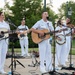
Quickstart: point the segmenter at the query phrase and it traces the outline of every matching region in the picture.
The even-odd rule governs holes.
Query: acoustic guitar
[[[41,36],[40,34],[33,32],[31,33],[32,41],[37,44],[43,41],[44,40],[49,39],[50,38],[50,34],[59,32],[59,30],[55,31],[50,31],[50,33],[48,29],[42,29],[44,30],[40,30],[38,31],[44,32],[44,36]],[[66,31],[67,29],[66,27],[65,29],[61,29],[60,31]]]
[[[9,37],[8,30],[5,28],[0,28],[0,40],[4,39],[5,38]]]
[[[0,40],[5,39],[9,37],[9,34],[11,34],[15,33],[20,30],[25,30],[25,28],[22,29],[12,30],[7,31],[9,30],[5,28],[0,28]]]
[[[26,35],[27,37],[27,35],[26,31],[28,30],[26,30],[21,33],[23,34],[18,34],[18,38],[22,40],[22,38],[23,40]]]

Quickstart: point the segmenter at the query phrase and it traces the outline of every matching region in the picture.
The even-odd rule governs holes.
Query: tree
[[[74,19],[75,12],[74,14],[75,10],[75,7],[74,9],[75,5],[75,2],[73,1],[68,1],[70,2],[63,3],[60,8],[59,11],[60,13],[59,14],[60,18],[65,17],[66,18],[68,14],[68,10],[71,6],[72,10],[72,15],[70,17],[72,20],[73,24],[75,24],[75,20],[74,22],[75,18]]]
[[[43,10],[43,8],[41,4],[42,0],[13,0],[13,6],[9,7],[11,6],[7,5],[5,6],[10,10],[8,11],[12,11],[12,15],[7,14],[9,15],[9,17],[16,26],[20,25],[20,23],[23,17],[27,18],[26,19],[26,25],[30,28],[39,20],[41,19],[41,13]],[[47,10],[49,13],[50,17],[51,17],[53,22],[55,21],[53,20],[57,17],[53,11],[48,7],[47,6]],[[31,37],[32,36],[28,35],[30,40],[29,41],[31,47],[32,43],[34,45],[31,39]],[[36,44],[35,46],[37,46]]]
[[[33,24],[36,20],[37,22],[37,20],[39,16],[40,12],[38,10],[42,11],[41,10],[41,0],[13,0],[13,6],[8,9],[11,10],[13,15],[12,18],[13,22],[18,26],[19,25],[21,20],[22,20],[23,17],[26,17],[27,23],[30,28],[32,26],[29,24]],[[37,15],[38,17],[36,17],[34,21],[33,20],[32,17],[33,16],[34,16]],[[32,21],[33,21],[34,22],[30,23]],[[29,21],[28,20],[29,18]]]
[[[0,8],[0,12],[1,11],[4,9]]]

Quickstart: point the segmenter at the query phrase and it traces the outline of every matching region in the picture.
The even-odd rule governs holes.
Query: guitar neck
[[[59,32],[59,30],[55,31],[51,31],[44,34],[48,35],[46,34],[51,34]]]
[[[65,29],[57,30],[55,31],[51,31],[44,34],[51,34],[56,33],[60,31],[64,31],[68,30],[66,27]]]
[[[16,33],[16,31],[23,30],[27,30],[24,28],[22,29],[13,30],[5,31],[1,31],[1,33]]]
[[[1,31],[1,34],[6,34],[7,33],[11,34],[16,33],[16,30],[12,30],[8,31]]]

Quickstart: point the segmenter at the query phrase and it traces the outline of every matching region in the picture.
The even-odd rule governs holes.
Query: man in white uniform
[[[65,66],[67,64],[65,63],[66,62],[66,53],[65,52],[66,52],[66,40],[65,40],[65,43],[62,44],[61,43],[59,44],[58,42],[56,42],[56,59],[55,59],[55,67],[56,67],[56,69],[61,69],[59,68],[59,65],[62,65],[62,67]],[[65,37],[65,31],[61,31],[62,29],[66,29],[67,28],[62,26],[62,21],[60,19],[57,24],[59,25],[56,28],[55,30],[57,31],[57,30],[59,30],[59,32],[55,34],[57,40],[62,41],[61,37],[63,36],[64,37],[64,39],[66,39],[66,37]],[[62,35],[60,36],[60,35]],[[61,45],[60,44],[61,44]]]
[[[51,44],[49,43],[49,39],[45,40],[41,41],[43,42],[38,43],[39,48],[40,62],[40,69],[41,73],[45,73],[46,72],[54,70],[53,69],[52,62],[51,49]],[[53,31],[54,29],[52,24],[53,23],[47,20],[48,15],[48,11],[47,13],[46,11],[42,13],[42,19],[40,20],[36,23],[35,24],[32,28],[31,31],[36,32],[34,33],[38,33],[43,36],[44,34],[44,32],[38,30],[48,29],[49,31]],[[43,64],[46,63],[46,66]]]
[[[23,37],[19,38],[20,40],[21,52],[21,56],[25,56],[23,57],[28,56],[29,56],[28,51],[28,37],[26,33]],[[21,24],[19,27],[18,25],[18,29],[24,29],[24,30],[20,30],[19,34],[23,34],[24,31],[25,30],[28,30],[28,26],[25,25],[25,20],[23,20],[22,19]]]
[[[8,48],[8,39],[4,39],[0,40],[0,73],[2,74],[6,74],[5,70],[4,72],[4,67],[6,56],[6,55]],[[2,29],[10,30],[10,28],[8,24],[4,21],[4,17],[5,19],[3,12],[0,12],[0,29],[4,28]],[[1,32],[0,31],[0,33],[1,33]]]

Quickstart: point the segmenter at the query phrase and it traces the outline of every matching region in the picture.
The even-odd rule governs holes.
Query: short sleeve
[[[39,24],[40,26],[39,21],[33,25],[32,28],[36,29],[39,28]]]
[[[27,31],[29,29],[27,25],[26,27]]]
[[[8,23],[8,30],[10,30],[10,27]]]

